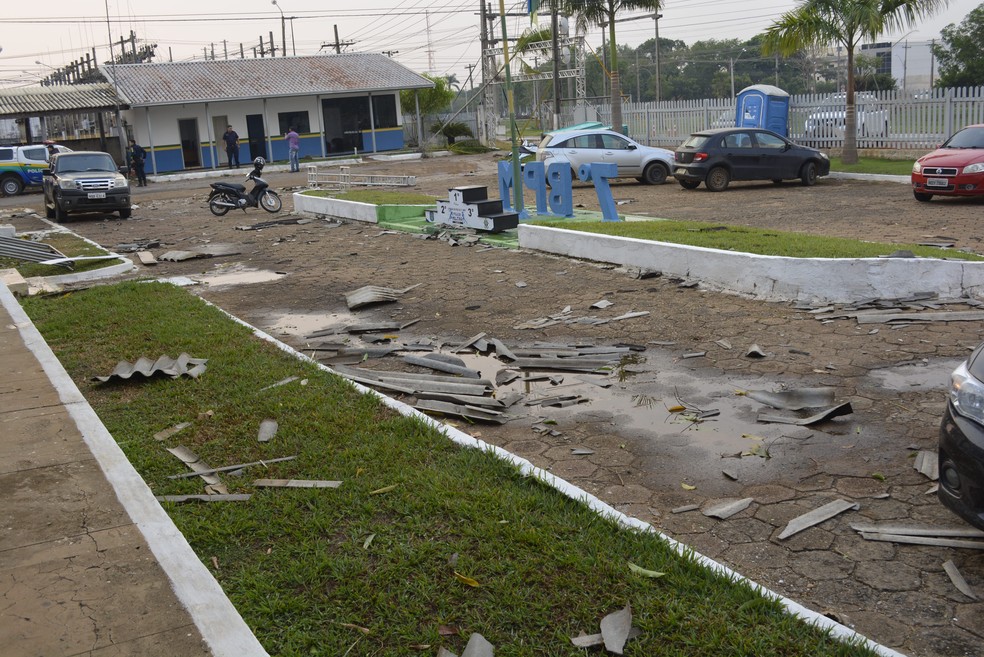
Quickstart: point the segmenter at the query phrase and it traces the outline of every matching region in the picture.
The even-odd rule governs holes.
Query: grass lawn
[[[65,267],[53,265],[44,265],[15,258],[8,258],[0,257],[0,269],[15,268],[23,277],[50,276],[89,271],[122,263],[121,259],[91,260],[85,260],[75,263],[72,269]],[[75,256],[79,257],[103,255],[109,252],[72,234],[64,233],[52,233],[41,240],[67,256]]]
[[[831,171],[854,173],[883,174],[910,176],[914,160],[893,160],[865,157],[860,158],[857,164],[848,165],[843,163],[840,157],[830,157]]]
[[[276,655],[433,655],[440,645],[460,654],[472,631],[483,634],[502,656],[584,656],[568,639],[582,631],[596,633],[602,617],[630,603],[642,636],[627,643],[625,654],[640,656],[774,655],[811,657],[872,655],[871,651],[842,643],[784,613],[781,606],[678,555],[654,535],[622,529],[485,452],[460,448],[421,421],[402,417],[340,379],[280,351],[184,290],[160,283],[126,283],[25,302],[24,307],[136,468],[156,494],[202,493],[200,480],[166,478],[187,469],[164,448],[180,444],[192,448],[210,467],[294,455],[297,459],[222,477],[231,492],[253,493],[248,503],[166,505],[169,513],[269,652]],[[89,377],[109,372],[118,360],[185,352],[210,361],[201,379],[156,379],[94,384]],[[258,489],[250,484],[255,477],[341,480],[339,489]],[[257,442],[257,428],[264,418],[277,418],[281,429],[269,443]],[[186,420],[194,424],[161,444],[152,434]],[[653,579],[631,571],[630,562],[666,575]],[[292,374],[308,379],[265,390],[261,389]]]
[[[897,250],[909,250],[922,257],[974,260],[984,260],[982,256],[953,250],[907,244],[889,244],[859,241],[850,239],[784,232],[739,226],[721,225],[706,222],[666,221],[650,221],[614,222],[554,222],[548,221],[534,222],[539,225],[589,232],[764,255],[795,257],[848,258],[877,257],[887,255]]]

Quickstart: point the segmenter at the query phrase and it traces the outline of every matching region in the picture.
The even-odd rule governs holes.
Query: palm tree
[[[764,55],[778,54],[789,56],[808,46],[827,46],[835,44],[845,47],[847,55],[847,77],[845,131],[842,155],[844,163],[858,162],[855,96],[855,50],[863,40],[873,40],[883,33],[912,27],[919,19],[932,15],[947,5],[948,0],[806,0],[801,5],[783,15],[766,30],[762,50]]]
[[[645,10],[657,13],[662,7],[662,0],[558,0],[561,9],[576,16],[578,31],[584,31],[589,24],[601,24],[607,27],[609,35],[608,41],[610,50],[612,126],[614,130],[621,131],[622,119],[621,95],[614,24],[616,14],[622,10]]]

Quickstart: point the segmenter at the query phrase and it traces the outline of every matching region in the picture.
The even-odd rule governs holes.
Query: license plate
[[[948,179],[944,178],[928,178],[926,182],[926,187],[948,187],[949,183]]]
[[[687,170],[683,168],[677,168],[675,171],[676,174],[680,174],[681,175],[686,174]]]
[[[89,192],[87,197],[90,199],[106,199],[106,192]]]

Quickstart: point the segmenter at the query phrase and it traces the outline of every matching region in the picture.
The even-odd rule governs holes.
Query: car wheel
[[[663,184],[666,180],[669,174],[668,168],[664,165],[660,163],[651,163],[645,168],[643,175],[646,184],[653,185]]]
[[[679,183],[683,189],[691,190],[695,189],[699,186],[700,182],[691,180],[680,180]]]
[[[45,194],[43,201],[44,208],[45,212],[45,217],[48,219],[53,219],[55,216],[55,211],[53,206],[49,206],[47,197]]]
[[[730,173],[723,167],[715,167],[708,172],[705,181],[705,185],[709,191],[720,192],[726,190],[730,182]]]
[[[12,176],[8,176],[2,180],[2,190],[4,195],[9,196],[15,196],[21,193],[23,187],[23,183],[19,178]]]
[[[916,201],[923,202],[929,202],[933,198],[932,194],[925,193],[914,191],[913,194]]]
[[[812,161],[808,161],[802,165],[800,175],[802,186],[811,186],[815,185],[818,177],[816,163]]]
[[[121,219],[129,219],[132,214],[132,208],[119,209],[119,215]]]
[[[65,221],[67,215],[66,214],[61,206],[57,197],[53,198],[53,208],[54,220],[59,223]]]

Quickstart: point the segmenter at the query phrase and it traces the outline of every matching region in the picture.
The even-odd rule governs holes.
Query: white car
[[[674,152],[666,149],[645,146],[619,133],[604,129],[585,130],[564,130],[547,133],[539,144],[536,153],[537,160],[546,164],[565,162],[570,165],[575,178],[580,165],[590,163],[612,163],[617,165],[617,177],[635,178],[647,184],[663,184],[672,171]]]
[[[846,94],[842,92],[831,95],[807,117],[805,124],[805,133],[807,137],[818,138],[843,138],[846,121]],[[856,125],[857,137],[888,137],[888,111],[880,106],[877,98],[873,93],[855,92]]]

